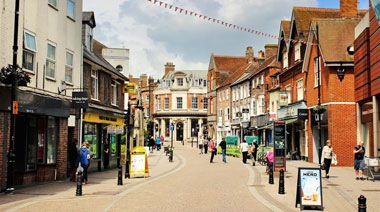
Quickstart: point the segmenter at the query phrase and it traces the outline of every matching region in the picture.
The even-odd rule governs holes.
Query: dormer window
[[[183,86],[183,78],[178,78],[177,80],[178,86]]]
[[[299,43],[298,42],[295,46],[295,62],[299,61],[301,58],[301,44]]]
[[[288,52],[287,51],[283,53],[283,68],[286,69],[288,68]]]

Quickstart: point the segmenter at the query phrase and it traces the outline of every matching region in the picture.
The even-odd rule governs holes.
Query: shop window
[[[30,117],[30,119],[28,121],[28,133],[26,142],[27,144],[26,164],[25,171],[31,171],[36,170],[37,166],[37,146],[38,140],[37,131],[38,127],[37,122],[37,118],[35,117]]]
[[[97,125],[95,124],[85,123],[84,126],[84,137],[83,141],[86,142],[87,142],[91,145],[90,148],[91,153],[94,155],[94,158],[99,158],[99,152],[97,151],[98,137],[98,132]]]
[[[58,124],[55,118],[51,117],[49,117],[47,123],[47,133],[46,152],[46,163],[48,164],[52,164],[56,163],[56,158],[58,134]]]
[[[113,157],[117,156],[117,135],[115,134],[111,134],[110,137],[111,142],[110,144],[110,148],[111,152],[110,155]]]

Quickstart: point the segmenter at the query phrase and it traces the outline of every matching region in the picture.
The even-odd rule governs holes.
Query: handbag
[[[321,170],[325,170],[326,169],[325,164],[321,164],[320,166]]]

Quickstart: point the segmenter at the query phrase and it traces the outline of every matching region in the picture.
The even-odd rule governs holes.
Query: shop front
[[[256,134],[254,135],[258,137],[258,144],[260,145],[264,145],[266,146],[271,144],[272,142],[271,130],[269,126],[269,114],[262,114],[264,115],[254,116],[256,117],[251,117],[251,129],[256,129]]]
[[[304,116],[299,116],[299,111],[308,111],[307,109],[306,102],[301,101],[282,107],[278,110],[278,120],[285,121],[286,125],[286,134],[287,132],[286,141],[286,154],[288,159],[298,160],[307,158],[307,153],[306,155],[307,149],[306,142],[305,121]]]
[[[83,141],[87,142],[91,145],[90,148],[91,153],[94,155],[89,170],[93,171],[96,170],[100,171],[104,169],[113,168],[117,167],[120,163],[121,141],[121,137],[124,133],[124,122],[123,115],[115,113],[93,109],[89,108],[84,114],[83,125]]]
[[[36,182],[42,182],[65,179],[67,170],[67,160],[66,149],[68,137],[68,118],[70,115],[70,101],[64,99],[56,98],[52,96],[43,95],[25,91],[18,91],[18,113],[16,117],[15,128],[15,152],[16,156],[15,165],[15,175],[14,181],[16,185],[29,184]],[[9,102],[6,95],[2,95],[4,98],[3,104],[0,104],[0,110],[7,110],[5,102]],[[8,150],[7,148],[3,148],[3,155],[6,155]],[[4,125],[5,128],[9,128],[9,125]],[[5,173],[2,173],[3,176],[5,180]],[[6,163],[5,159],[2,163]]]
[[[323,112],[320,115],[314,108],[310,109],[310,115],[311,119],[310,121],[312,133],[313,144],[312,149],[313,147],[313,163],[319,163],[319,146],[323,147],[326,143],[329,137],[328,122],[328,107],[325,107]],[[321,137],[319,136],[319,132],[318,125],[319,119],[321,123]],[[336,151],[338,159],[340,157],[339,156],[337,152]]]

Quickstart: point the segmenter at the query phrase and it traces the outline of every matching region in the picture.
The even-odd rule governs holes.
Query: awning
[[[298,121],[298,118],[295,118],[286,120],[285,121],[286,124],[290,124]]]
[[[267,129],[272,129],[273,125],[274,124],[270,124],[268,125],[263,126],[259,128],[258,129],[258,130]]]

